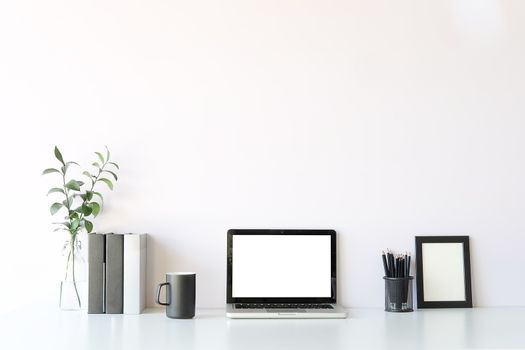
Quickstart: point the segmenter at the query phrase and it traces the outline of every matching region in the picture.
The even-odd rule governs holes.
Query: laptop
[[[232,229],[227,232],[227,304],[226,315],[230,318],[346,318],[347,313],[336,301],[336,232],[332,230],[260,230]]]

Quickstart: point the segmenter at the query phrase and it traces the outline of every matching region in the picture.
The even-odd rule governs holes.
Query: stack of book
[[[140,314],[145,307],[146,259],[146,234],[116,234],[112,233],[104,234],[88,234],[88,313],[93,314]]]

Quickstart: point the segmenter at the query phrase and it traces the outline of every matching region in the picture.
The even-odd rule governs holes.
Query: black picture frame
[[[469,236],[415,236],[416,266],[417,303],[418,309],[427,308],[472,308],[471,266],[470,261]],[[464,300],[429,300],[425,299],[425,290],[424,286],[425,276],[423,244],[442,244],[444,243],[458,243],[462,244],[463,264],[463,275],[465,292],[464,295]],[[444,255],[443,259],[448,258]]]

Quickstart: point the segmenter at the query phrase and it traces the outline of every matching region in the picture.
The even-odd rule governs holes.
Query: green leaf
[[[100,168],[100,164],[97,162],[93,162],[92,165],[98,168]]]
[[[69,229],[70,227],[70,223],[68,222],[55,222],[52,224],[63,225]]]
[[[100,210],[100,206],[97,202],[93,202],[89,204],[89,206],[92,210],[92,212],[91,214],[95,217],[99,214]]]
[[[62,155],[57,146],[55,146],[54,153],[56,158],[64,165],[65,165],[65,163],[63,159]]]
[[[47,194],[48,195],[52,193],[56,193],[58,192],[64,194],[65,194],[64,190],[61,188],[53,188],[49,190]]]
[[[105,183],[106,183],[106,185],[111,189],[109,190],[113,190],[113,185],[111,181],[109,179],[105,178],[100,178],[99,181],[101,181]]]
[[[118,164],[117,164],[113,162],[108,162],[108,164],[110,164],[114,166],[119,170],[119,168]]]
[[[71,161],[69,162],[67,162],[63,167],[62,165],[61,169],[64,175],[65,174],[66,174],[68,169],[71,164],[74,164],[79,165],[78,163]]]
[[[93,225],[90,221],[86,220],[84,220],[84,225],[86,229],[87,232],[90,233],[91,233],[93,229]]]
[[[48,168],[43,171],[42,175],[53,173],[61,173],[58,169],[52,168]]]
[[[69,216],[70,221],[71,220],[80,218],[79,217],[79,216],[77,212],[73,211],[72,211]]]
[[[78,219],[74,219],[73,221],[72,219],[70,230],[75,230],[79,227],[80,221]]]
[[[103,170],[103,172],[106,172],[111,174],[115,179],[115,180],[119,180],[118,179],[117,175],[113,172],[108,170]]]
[[[110,157],[110,152],[107,146],[105,146],[106,150],[106,161],[109,161]]]
[[[56,228],[52,231],[55,232],[62,230],[66,231],[68,229],[61,227],[57,228]]]
[[[59,203],[53,203],[50,208],[51,215],[57,214],[55,213],[58,212],[63,206],[63,204]]]
[[[100,152],[95,152],[96,156],[97,155],[103,165],[105,163],[104,158]]]
[[[66,188],[77,191],[80,191],[80,186],[84,185],[83,184],[83,182],[74,180],[70,180],[65,186]]]
[[[103,202],[103,197],[101,193],[97,192],[94,191],[93,194],[98,196],[101,200],[102,204]]]
[[[90,206],[83,204],[81,207],[81,211],[85,216],[89,216],[92,212],[92,208]]]
[[[83,200],[84,201],[91,201],[91,200],[93,196],[93,192],[89,191],[85,191],[87,192],[85,194],[81,194],[80,196]]]
[[[92,177],[91,173],[87,172],[89,171],[83,171],[85,172],[81,173],[90,179],[92,179]]]

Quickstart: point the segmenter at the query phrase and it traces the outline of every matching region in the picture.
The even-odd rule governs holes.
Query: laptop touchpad
[[[266,309],[265,308],[266,312],[277,313],[303,313],[307,311],[304,309]]]

